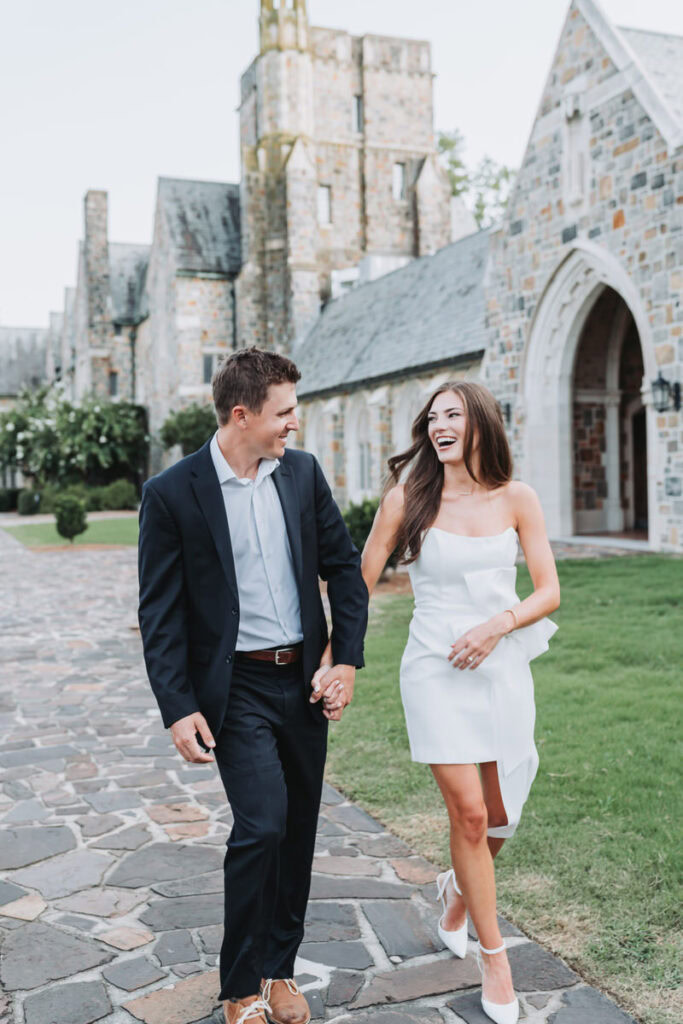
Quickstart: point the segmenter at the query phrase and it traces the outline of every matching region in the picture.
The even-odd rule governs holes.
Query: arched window
[[[314,406],[309,410],[306,422],[304,445],[305,450],[313,454],[320,464],[324,466],[327,449],[327,433],[323,410],[318,406]]]
[[[370,413],[364,396],[358,395],[347,407],[345,419],[345,443],[348,495],[350,501],[357,502],[374,495]]]
[[[369,416],[367,408],[364,408],[359,417],[357,429],[358,467],[358,477],[359,489],[365,494],[371,492],[372,482],[372,471]]]
[[[392,422],[392,455],[405,451],[412,444],[412,425],[415,418],[422,408],[426,399],[417,382],[412,381],[395,394],[393,403]]]

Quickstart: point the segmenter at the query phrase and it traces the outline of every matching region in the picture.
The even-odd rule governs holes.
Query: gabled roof
[[[683,38],[673,35],[654,33],[631,29],[620,29],[613,25],[597,0],[574,0],[573,6],[578,8],[618,70],[625,75],[630,87],[673,151],[683,144],[683,100],[681,96],[681,55],[683,51]]]
[[[46,360],[49,329],[45,328],[8,327],[0,326],[0,396],[14,396],[25,386],[36,387],[46,382]]]
[[[307,334],[294,356],[303,377],[298,390],[301,396],[344,389],[432,365],[441,365],[483,351],[486,343],[484,291],[483,284],[489,250],[489,231],[480,231],[445,247],[433,255],[417,259],[402,268],[355,289],[329,304]]]
[[[115,323],[133,325],[140,323],[148,314],[145,285],[150,249],[148,245],[125,243],[109,243],[110,288],[112,303],[112,319]]]
[[[636,55],[653,85],[683,130],[683,36],[672,35],[620,27],[619,31]]]
[[[239,185],[218,182],[195,181],[182,179],[160,178],[158,198],[165,217],[178,268],[187,272],[208,272],[232,275],[238,274],[241,264],[240,211]]]

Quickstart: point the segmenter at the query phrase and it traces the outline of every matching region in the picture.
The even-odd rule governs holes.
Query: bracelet
[[[509,609],[505,609],[504,613],[508,613],[512,615],[514,625],[513,629],[519,628],[519,623],[515,611],[511,608],[507,608]],[[508,631],[512,633],[512,630]]]

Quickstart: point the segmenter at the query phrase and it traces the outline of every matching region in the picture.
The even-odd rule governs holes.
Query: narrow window
[[[203,383],[206,385],[211,384],[211,382],[214,370],[214,356],[211,354],[205,354],[203,357]]]
[[[363,99],[362,95],[354,95],[353,102],[353,131],[357,133],[363,133]]]
[[[322,225],[328,225],[332,223],[331,208],[331,186],[327,185],[319,185],[317,193],[318,223]]]
[[[116,397],[118,394],[118,373],[115,371],[111,371],[109,374],[109,393],[110,397]]]
[[[358,484],[361,494],[366,495],[371,491],[372,473],[371,448],[370,441],[370,425],[368,413],[366,409],[360,412],[357,429],[358,453]]]
[[[392,191],[394,200],[398,201],[405,199],[406,191],[406,165],[403,163],[394,163],[393,168]]]

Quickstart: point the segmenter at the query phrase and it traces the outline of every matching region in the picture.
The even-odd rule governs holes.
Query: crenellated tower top
[[[260,49],[262,54],[270,50],[293,50],[307,51],[309,46],[306,0],[261,0],[260,21]]]

